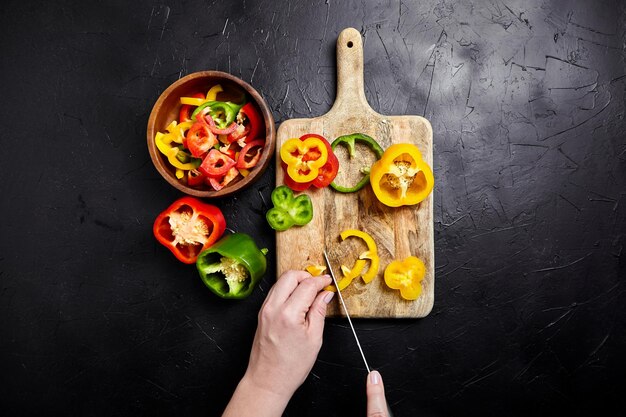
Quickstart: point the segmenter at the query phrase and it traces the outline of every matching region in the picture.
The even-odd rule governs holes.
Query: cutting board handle
[[[336,54],[337,60],[337,92],[334,104],[327,115],[333,115],[334,117],[347,118],[357,112],[366,113],[375,113],[369,105],[365,96],[364,85],[363,44],[361,35],[359,31],[353,28],[347,28],[342,31],[337,40]]]

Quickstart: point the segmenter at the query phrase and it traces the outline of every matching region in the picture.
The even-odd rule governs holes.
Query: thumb
[[[316,297],[307,314],[307,321],[312,332],[317,336],[322,337],[324,326],[324,322],[328,303],[332,300],[334,293],[329,291],[321,291]]]
[[[380,373],[376,371],[372,371],[368,376],[366,389],[367,395],[367,417],[388,417],[387,405],[384,392],[384,387]]]

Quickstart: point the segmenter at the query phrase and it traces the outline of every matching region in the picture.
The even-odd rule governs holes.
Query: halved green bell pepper
[[[267,249],[259,249],[255,242],[249,235],[241,233],[234,233],[224,237],[209,248],[199,254],[196,265],[201,278],[205,285],[218,296],[228,299],[242,299],[248,297],[265,273],[267,268],[266,256]]]
[[[274,230],[281,231],[287,230],[294,225],[302,226],[310,222],[313,216],[313,208],[311,200],[309,196],[305,194],[294,197],[293,191],[288,187],[283,185],[274,189],[271,195],[271,198],[274,205],[266,214],[266,218],[269,224]]]
[[[373,151],[377,160],[381,158],[384,152],[383,148],[370,136],[360,133],[355,133],[353,134],[341,136],[337,138],[332,142],[331,147],[333,152],[338,145],[345,145],[348,149],[350,159],[355,156],[356,152],[355,146],[357,142],[363,143]],[[337,191],[344,193],[356,192],[365,186],[369,181],[370,176],[369,171],[370,167],[362,167],[361,171],[364,175],[362,179],[355,185],[351,187],[342,186],[337,184],[333,181],[330,186]]]

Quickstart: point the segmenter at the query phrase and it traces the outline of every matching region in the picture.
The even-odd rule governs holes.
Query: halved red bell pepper
[[[249,169],[257,165],[260,159],[265,144],[265,140],[254,140],[247,143],[245,147],[240,151],[237,161],[236,167],[242,169]],[[257,148],[255,153],[250,152],[255,148]]]
[[[188,104],[184,104],[186,105],[182,105],[179,111],[179,121],[180,123],[189,121],[193,120],[191,118],[192,108],[196,107]],[[191,95],[190,97],[203,99],[206,96],[202,93],[198,92]]]
[[[281,161],[281,165],[285,173],[284,178],[284,183],[290,188],[295,191],[303,191],[308,189],[312,185],[318,188],[323,188],[329,185],[335,178],[339,169],[339,162],[332,150],[330,143],[322,136],[315,134],[307,134],[300,137],[300,140],[304,141],[309,138],[316,138],[322,140],[326,147],[328,155],[326,163],[319,169],[317,177],[311,181],[302,183],[294,181],[287,173],[287,164]]]
[[[199,168],[198,168],[200,172],[209,177],[218,178],[226,175],[229,170],[236,165],[236,161],[223,153],[216,149],[212,149],[205,158]]]
[[[219,207],[204,203],[192,197],[184,197],[177,200],[164,211],[156,217],[153,227],[153,233],[158,242],[166,247],[183,263],[190,264],[195,263],[200,252],[208,248],[220,238],[225,231],[226,221]]]

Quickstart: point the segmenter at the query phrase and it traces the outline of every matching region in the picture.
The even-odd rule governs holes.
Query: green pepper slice
[[[274,205],[266,214],[266,218],[270,227],[278,231],[284,231],[295,225],[300,226],[306,225],[312,220],[313,214],[313,208],[311,200],[309,196],[305,194],[294,197],[293,191],[288,187],[283,185],[276,188],[272,191],[271,198]]]
[[[215,122],[218,128],[223,129],[232,124],[235,120],[240,109],[245,105],[245,101],[241,104],[236,104],[231,102],[213,101],[209,101],[202,104],[195,109],[191,115],[191,119],[195,120],[197,114],[207,107],[211,107],[209,113]],[[217,117],[219,113],[223,113],[223,117]]]
[[[349,158],[353,158],[356,154],[355,146],[357,142],[363,143],[373,151],[377,160],[381,158],[384,152],[383,148],[370,136],[360,133],[355,133],[353,134],[341,136],[337,138],[332,142],[331,147],[333,152],[338,145],[343,145],[348,148],[348,152]],[[364,167],[360,170],[364,175],[362,179],[355,185],[351,187],[342,186],[337,184],[334,181],[329,185],[338,192],[347,193],[356,192],[363,188],[369,181],[369,167]]]
[[[234,233],[224,237],[209,248],[199,254],[196,264],[197,269],[204,284],[215,294],[225,299],[242,299],[248,297],[265,273],[267,268],[266,254],[268,249],[259,249],[255,242],[249,235],[241,233]]]

